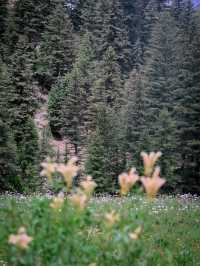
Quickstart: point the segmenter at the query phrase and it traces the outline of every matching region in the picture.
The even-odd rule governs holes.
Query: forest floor
[[[133,196],[121,198],[108,196],[102,197],[92,198],[83,212],[76,212],[66,199],[64,207],[55,212],[50,206],[52,200],[51,196],[31,196],[27,197],[19,195],[5,195],[0,197],[0,265],[12,266],[16,265],[37,266],[83,266],[113,266],[174,266],[178,265],[183,266],[200,266],[200,198],[196,196],[186,195],[160,197],[154,201],[148,201],[145,197]],[[17,249],[12,245],[8,243],[9,234],[15,234],[22,225],[27,229],[27,233],[33,238],[28,249],[24,250]],[[138,235],[130,232],[136,232],[139,227]]]

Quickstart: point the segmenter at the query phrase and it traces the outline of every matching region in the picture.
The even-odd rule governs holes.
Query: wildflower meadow
[[[158,191],[165,185],[165,179],[161,178],[160,169],[156,164],[162,153],[142,153],[144,168],[144,176],[139,176],[136,169],[132,168],[128,173],[122,173],[119,177],[119,192],[114,196],[97,196],[93,195],[96,185],[91,176],[83,177],[77,187],[73,187],[73,179],[79,170],[76,158],[72,158],[67,164],[57,164],[49,160],[41,164],[43,168],[41,175],[45,175],[54,187],[54,175],[60,173],[64,186],[56,195],[34,195],[30,196],[12,195],[4,195],[0,197],[0,266],[70,266],[74,265],[81,266],[108,266],[112,265],[119,266],[169,265],[192,266],[200,265],[200,199],[196,196],[185,195],[167,196],[157,196]],[[141,186],[138,193],[134,192],[134,186]]]

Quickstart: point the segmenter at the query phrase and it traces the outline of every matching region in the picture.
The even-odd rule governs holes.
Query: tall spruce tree
[[[130,0],[121,0],[120,2],[123,7],[125,18],[125,23],[127,27],[128,33],[129,38],[131,46],[132,60],[133,67],[138,70],[144,62],[144,58],[145,41],[143,37],[144,31],[144,27],[145,23],[146,15],[145,11],[148,4],[149,0],[138,0],[134,1]]]
[[[166,108],[172,111],[174,102],[174,94],[175,88],[174,82],[176,85],[177,70],[176,49],[177,45],[176,41],[178,32],[177,29],[176,24],[169,12],[166,11],[160,15],[160,18],[158,22],[155,26],[150,43],[150,45],[146,53],[147,60],[146,61],[145,75],[147,80],[149,103],[149,110],[152,115],[152,120],[149,122],[153,122],[157,116],[156,111],[160,109]]]
[[[0,38],[2,41],[2,37],[5,31],[6,25],[6,20],[8,12],[8,1],[6,0],[4,0],[0,2],[0,23],[1,27],[0,32]]]
[[[17,133],[18,135],[17,146],[17,150],[19,162],[19,164],[21,171],[21,176],[22,180],[23,188],[24,191],[35,190],[38,185],[40,184],[38,175],[39,165],[39,152],[38,137],[36,128],[34,122],[29,116],[25,121],[21,123],[21,126]]]
[[[124,103],[123,84],[121,77],[122,76],[115,52],[113,48],[109,46],[102,60],[96,67],[96,72],[95,79],[92,86],[92,91],[90,99],[90,128],[93,133],[89,142],[88,153],[88,158],[86,162],[86,171],[94,177],[98,185],[97,191],[101,192],[105,191],[112,192],[116,189],[117,181],[117,177],[122,170],[124,170],[125,165],[124,138],[123,131],[121,130],[120,111]],[[100,150],[97,153],[98,146]],[[95,156],[94,152],[97,152]]]
[[[11,116],[11,126],[14,136],[15,141],[17,146],[17,150],[21,174],[24,184],[28,184],[35,180],[37,175],[36,170],[38,157],[37,134],[34,123],[31,118],[32,117],[37,106],[36,99],[34,91],[34,87],[32,67],[32,61],[29,56],[29,45],[27,49],[27,43],[23,39],[19,41],[16,47],[16,51],[12,57],[11,74],[11,87],[9,99],[9,104]]]
[[[41,38],[42,31],[43,33],[45,29],[46,18],[47,20],[48,15],[50,15],[52,11],[57,4],[57,0],[33,0],[35,1],[29,0],[22,0],[18,1],[15,1],[14,6],[14,17],[16,28],[18,35],[24,35],[27,37],[29,44],[33,47],[38,44]]]
[[[90,112],[91,120],[90,118],[91,126],[95,126],[95,119],[96,111],[98,108],[99,104],[107,106],[110,110],[114,110],[118,113],[124,102],[123,83],[121,70],[117,60],[117,57],[115,51],[112,47],[108,47],[107,51],[106,51],[102,61],[99,62],[96,66],[95,76],[94,81],[92,85],[90,100]]]
[[[8,1],[6,0],[2,0],[0,3],[0,26],[1,24],[0,31],[0,55],[3,55],[5,47],[4,48],[5,43],[5,39],[4,35],[7,27],[7,23],[5,22],[7,22],[8,12]]]
[[[148,137],[149,133],[149,129],[146,125],[147,121],[147,115],[148,111],[147,106],[147,89],[144,82],[144,78],[143,74],[133,70],[130,75],[130,76],[125,85],[126,99],[126,105],[124,105],[122,112],[122,121],[124,125],[124,132],[126,141],[126,151],[130,153],[132,158],[129,164],[139,165],[140,151],[148,149],[148,143],[149,139]]]
[[[6,55],[6,59],[10,65],[9,57],[15,52],[16,44],[22,37],[26,39],[29,49],[33,52],[32,57],[34,54],[36,49],[40,43],[41,39],[41,35],[44,31],[48,15],[51,13],[55,5],[55,0],[43,0],[45,1],[37,0],[34,1],[30,0],[22,0],[20,1],[9,1],[8,16],[6,22],[7,25],[4,38],[5,39],[6,47],[5,51]]]
[[[152,150],[160,149],[163,153],[163,159],[161,165],[163,169],[163,174],[167,179],[171,178],[173,172],[174,176],[178,166],[178,153],[175,157],[176,148],[172,143],[175,143],[175,139],[174,130],[171,130],[175,122],[175,112],[174,107],[176,103],[175,98],[176,84],[178,72],[178,62],[176,56],[176,52],[177,42],[176,44],[178,30],[175,21],[168,11],[161,13],[159,19],[154,28],[147,53],[148,58],[146,64],[145,77],[147,89],[147,106],[148,114],[146,120],[146,126],[149,131],[148,137],[149,149]],[[158,139],[163,133],[163,126],[166,132],[169,132],[170,135],[162,142]],[[167,160],[175,158],[170,165],[172,171],[166,170]],[[172,148],[168,149],[168,141],[171,141]],[[166,115],[166,124],[162,122]],[[158,142],[161,146],[156,145]]]
[[[74,38],[73,27],[65,6],[65,2],[60,0],[55,5],[53,12],[49,16],[46,25],[45,31],[42,35],[42,39],[41,44],[39,49],[38,58],[39,63],[38,66],[37,73],[40,77],[41,82],[48,87],[51,86],[58,76],[62,76],[62,75],[70,70],[72,65],[73,59],[73,52],[75,39]]]
[[[162,156],[159,163],[161,168],[162,175],[166,178],[167,182],[165,187],[165,191],[171,192],[175,190],[180,190],[180,186],[181,182],[180,177],[177,173],[177,169],[178,169],[181,158],[177,150],[177,145],[178,141],[177,134],[177,125],[175,120],[167,109],[163,109],[159,111],[157,119],[153,125],[154,129],[154,132],[150,139],[150,150],[154,150],[158,151],[158,150],[162,152]]]
[[[37,101],[34,88],[35,83],[33,77],[33,64],[31,56],[31,51],[29,50],[29,46],[25,37],[23,36],[16,45],[15,52],[11,58],[12,63],[10,67],[12,82],[12,89],[11,91],[12,95],[10,98],[10,104],[12,109],[13,121],[15,123],[19,123],[18,126],[20,126],[20,122],[30,116],[32,116],[37,106]]]
[[[86,34],[82,39],[79,48],[75,62],[72,70],[66,77],[67,81],[67,85],[65,89],[65,94],[63,102],[62,111],[63,131],[63,135],[71,139],[75,147],[76,153],[78,153],[78,149],[81,143],[83,144],[83,140],[87,139],[88,126],[89,120],[89,115],[88,111],[89,107],[89,99],[91,92],[92,73],[93,65],[93,53],[89,36]]]
[[[48,107],[49,122],[51,131],[54,137],[59,138],[63,137],[62,136],[63,120],[62,115],[63,115],[62,111],[64,98],[65,98],[65,89],[68,85],[68,82],[67,77],[63,77],[61,78],[60,78],[51,90],[49,94]]]
[[[16,145],[13,138],[12,133],[8,126],[8,124],[2,119],[1,110],[0,115],[0,190],[16,190],[21,191],[21,184],[19,176],[20,172],[19,170],[17,158]]]
[[[87,174],[92,175],[94,179],[98,186],[96,191],[102,193],[106,192],[113,193],[116,191],[118,180],[118,175],[124,170],[125,164],[125,159],[123,151],[120,140],[120,136],[118,131],[115,130],[118,128],[119,124],[117,119],[118,117],[116,113],[111,112],[111,110],[104,105],[99,104],[98,107],[96,121],[96,129],[90,137],[89,145],[87,151],[88,155],[85,166]]]
[[[200,25],[198,20],[196,20],[196,16],[190,1],[188,1],[187,5],[179,16],[179,24],[180,29],[179,42],[179,46],[177,50],[179,66],[178,84],[176,92],[176,99],[177,103],[176,110],[177,116],[176,116],[178,127],[177,133],[178,135],[178,149],[181,155],[181,169],[182,185],[183,191],[188,192],[198,193],[200,185],[199,180],[200,175],[199,162],[199,153],[200,147],[198,133],[199,133],[200,123],[199,117],[200,111],[199,107],[200,105],[200,81],[199,77],[200,69],[200,53],[199,49],[200,41]]]
[[[126,73],[130,70],[131,62],[131,54],[130,43],[127,28],[125,23],[125,19],[122,6],[119,0],[100,0],[96,1],[85,1],[83,4],[82,11],[80,16],[83,24],[82,29],[83,32],[87,31],[91,34],[93,49],[94,49],[97,60],[102,60],[103,56],[110,45],[113,47],[116,53],[118,62],[120,64],[122,72]]]
[[[13,137],[12,132],[10,128],[10,120],[8,104],[9,96],[9,91],[11,87],[11,83],[9,74],[5,66],[0,59],[0,190],[20,190],[20,181],[18,177],[19,169],[17,161],[17,157],[16,144]]]

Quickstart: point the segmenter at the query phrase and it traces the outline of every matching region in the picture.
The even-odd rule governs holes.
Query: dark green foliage
[[[173,106],[175,86],[176,86],[177,68],[176,51],[176,47],[177,30],[175,22],[169,12],[164,12],[166,13],[161,14],[159,20],[155,26],[154,31],[153,29],[152,37],[150,41],[150,45],[146,53],[147,60],[146,65],[146,74],[147,80],[146,84],[149,88],[148,91],[149,103],[149,107],[151,112],[154,116],[151,121],[153,121],[155,116],[157,118],[156,109],[168,108],[172,110]]]
[[[41,35],[45,28],[45,25],[47,17],[52,11],[56,5],[55,1],[49,0],[33,0],[35,1],[29,0],[19,0],[21,1],[16,1],[14,8],[16,30],[18,35],[24,35],[27,37],[28,41],[32,47],[32,48],[40,41]]]
[[[104,56],[103,59],[96,67],[95,79],[92,86],[92,90],[90,99],[90,103],[91,129],[95,127],[95,123],[96,111],[100,105],[108,107],[108,109],[113,110],[119,112],[120,109],[124,102],[124,94],[122,89],[123,87],[122,75],[120,69],[120,67],[117,61],[116,53],[112,47],[109,47]]]
[[[150,143],[149,150],[158,151],[159,149],[162,153],[162,156],[159,162],[161,169],[162,176],[167,179],[167,183],[165,187],[165,190],[173,191],[173,189],[177,188],[177,184],[180,184],[180,176],[177,175],[177,172],[180,166],[180,162],[181,158],[179,153],[177,151],[177,145],[178,139],[176,134],[177,126],[175,120],[172,116],[167,109],[162,109],[159,113],[157,118],[153,125],[154,126],[154,130],[150,137]]]
[[[17,43],[15,52],[11,58],[12,62],[10,69],[11,73],[11,78],[12,84],[11,93],[9,101],[12,110],[13,122],[20,124],[21,120],[23,120],[30,115],[34,115],[33,114],[37,106],[37,101],[34,89],[33,70],[33,64],[30,51],[26,41],[23,38]]]
[[[174,96],[176,88],[177,73],[178,67],[176,56],[176,42],[178,30],[172,16],[167,11],[166,13],[161,14],[158,22],[154,28],[150,42],[150,46],[147,52],[149,58],[147,62],[146,72],[148,91],[147,93],[148,101],[147,105],[148,109],[148,114],[146,124],[149,124],[149,150],[161,150],[163,154],[162,163],[161,161],[162,172],[166,179],[172,181],[174,188],[177,181],[175,183],[176,177],[176,171],[178,167],[178,162],[180,159],[178,155],[177,149],[176,128],[174,114],[175,97]]]
[[[98,185],[97,192],[113,192],[116,188],[118,175],[124,168],[124,142],[122,141],[123,137],[119,120],[120,111],[122,106],[124,103],[123,83],[121,77],[122,76],[115,52],[113,48],[109,47],[104,56],[102,61],[96,67],[95,79],[92,86],[92,90],[90,100],[90,129],[94,134],[90,142],[88,150],[88,159],[86,165],[87,172],[94,177]]]
[[[148,139],[149,131],[146,125],[147,121],[147,93],[146,88],[144,82],[144,77],[141,73],[137,73],[134,69],[131,74],[125,85],[126,97],[126,104],[123,109],[122,114],[122,120],[124,124],[125,135],[126,141],[126,148],[133,158],[131,162],[138,166],[140,156],[140,152],[148,148],[148,144],[149,138]]]
[[[50,129],[49,125],[46,125],[41,131],[41,136],[39,148],[39,160],[37,161],[44,161],[47,157],[52,158],[55,154],[55,153],[52,148],[50,144],[50,140],[52,137],[51,129]]]
[[[131,64],[131,55],[130,44],[127,30],[125,22],[125,18],[122,7],[119,0],[100,0],[96,1],[84,1],[82,4],[82,8],[80,17],[83,25],[81,30],[84,32],[89,32],[91,36],[93,48],[96,56],[98,60],[102,58],[109,46],[113,47],[116,53],[117,59],[122,69],[121,70],[126,73],[130,70]]]
[[[83,140],[87,139],[87,135],[89,119],[89,114],[88,114],[90,90],[92,78],[91,73],[93,62],[92,63],[93,56],[93,52],[91,48],[91,44],[88,35],[85,35],[81,41],[76,60],[72,70],[66,77],[67,83],[66,81],[65,95],[62,108],[63,116],[62,120],[63,122],[63,132],[64,136],[69,137],[72,141],[75,146],[76,152],[77,154],[78,150],[78,146],[82,143]]]
[[[200,22],[197,11],[193,9],[191,0],[175,0],[171,1],[159,0],[37,0],[19,0],[15,1],[1,0],[0,5],[0,57],[4,64],[0,63],[0,110],[2,138],[5,139],[1,143],[3,154],[8,155],[7,173],[15,168],[9,162],[13,155],[13,165],[16,165],[16,177],[19,169],[25,188],[28,181],[34,183],[38,174],[38,160],[53,154],[49,144],[53,138],[70,140],[81,160],[87,157],[86,149],[89,153],[87,167],[101,186],[99,191],[106,189],[111,192],[116,184],[116,178],[120,171],[124,170],[125,158],[127,166],[138,165],[141,151],[161,150],[163,154],[161,161],[162,173],[169,182],[167,190],[177,189],[184,191],[199,192],[199,165],[200,151],[199,136],[200,122],[199,118],[200,56]],[[37,141],[37,134],[33,120],[35,111],[45,98],[48,92],[48,112],[49,126],[40,131],[40,142]],[[22,182],[15,177],[10,183],[9,187],[20,189]],[[13,153],[9,153],[8,147],[13,147]],[[5,160],[1,154],[0,159],[5,164]],[[58,161],[61,155],[57,153]]]
[[[174,115],[174,108],[175,98],[174,94],[176,87],[177,64],[176,57],[176,41],[177,31],[175,22],[167,11],[160,15],[158,22],[155,25],[150,41],[150,45],[146,53],[146,64],[144,73],[138,74],[133,72],[128,83],[126,84],[128,93],[127,107],[127,139],[129,152],[133,152],[134,159],[132,160],[137,163],[138,161],[139,155],[142,150],[153,151],[161,150],[163,154],[162,163],[161,161],[162,172],[165,178],[174,182],[172,186],[175,186],[175,177],[177,168],[177,159],[178,157],[176,153],[177,144],[176,133],[176,127]]]
[[[64,79],[60,80],[54,85],[54,86],[50,92],[49,96],[48,107],[49,121],[52,134],[56,137],[61,137],[61,130],[63,126],[62,111],[63,103],[65,95],[65,86],[67,86],[67,81]]]
[[[3,121],[1,115],[0,118],[0,191],[5,190],[22,190],[20,182],[22,182],[21,181],[19,177],[20,172],[19,170],[17,158],[17,151],[15,143],[11,132],[7,124]]]
[[[48,15],[52,12],[52,10],[55,5],[54,0],[42,0],[44,1],[38,0],[33,1],[31,0],[22,0],[18,1],[9,1],[8,15],[6,23],[7,26],[5,32],[4,37],[6,45],[5,49],[6,57],[5,59],[10,62],[8,57],[14,53],[16,48],[16,43],[22,39],[26,39],[27,45],[30,51],[34,52],[41,40],[41,35],[44,31]]]
[[[179,143],[178,148],[182,157],[181,173],[183,189],[185,191],[199,192],[199,172],[200,174],[199,165],[199,154],[200,148],[199,140],[200,118],[200,74],[200,53],[199,49],[200,43],[200,31],[199,27],[200,25],[196,20],[196,18],[190,6],[188,6],[188,9],[184,9],[184,18],[187,18],[184,31],[182,27],[180,29],[181,33],[182,33],[179,46],[179,51],[177,51],[178,56],[178,60],[180,67],[178,84],[176,94],[177,105],[176,106],[178,130]]]
[[[142,25],[141,26],[141,39],[143,43],[143,44],[146,48],[148,44],[151,37],[151,34],[154,27],[158,19],[158,17],[160,13],[163,9],[163,2],[166,2],[162,0],[149,0],[147,4],[144,9]]]
[[[20,126],[17,133],[18,133],[17,149],[19,164],[21,171],[21,176],[23,184],[23,188],[25,191],[29,190],[33,190],[38,183],[39,178],[38,175],[39,156],[38,141],[38,137],[34,122],[31,118],[27,118]],[[20,140],[19,138],[20,135]]]
[[[119,142],[120,138],[119,132],[116,129],[118,125],[118,120],[117,114],[115,114],[108,108],[103,105],[98,105],[96,120],[96,129],[93,135],[92,135],[88,149],[88,156],[86,164],[86,173],[92,175],[94,179],[98,186],[96,190],[98,192],[108,192],[113,193],[116,189],[118,180],[117,178],[120,173],[124,170],[125,162],[124,154],[122,148],[122,143]]]
[[[1,0],[0,5],[0,54],[3,54],[4,48],[5,50],[4,44],[5,46],[5,41],[4,36],[6,29],[6,25],[8,14],[8,1],[6,0]]]
[[[97,184],[96,192],[104,192],[105,189],[107,184],[106,180],[108,173],[106,172],[106,168],[107,156],[104,142],[100,133],[99,129],[98,128],[91,138],[90,141],[88,148],[88,157],[85,165],[86,171],[87,174],[92,175],[93,178]],[[110,183],[109,186],[110,188]]]
[[[39,63],[37,67],[37,73],[40,77],[40,81],[43,82],[43,85],[50,86],[55,81],[57,77],[62,75],[70,70],[72,65],[73,59],[73,52],[75,39],[73,33],[73,27],[71,23],[70,19],[64,6],[64,1],[60,1],[54,5],[55,7],[52,13],[48,18],[45,31],[42,35],[42,39],[38,54],[38,59]]]
[[[31,187],[35,181],[37,175],[38,155],[38,151],[37,134],[34,123],[30,117],[33,115],[37,106],[36,101],[36,96],[34,90],[34,86],[32,68],[32,61],[30,57],[29,50],[27,52],[27,43],[22,39],[17,45],[16,50],[12,57],[11,76],[11,83],[10,88],[7,108],[9,107],[11,121],[10,123],[15,142],[16,142],[19,166],[20,168],[20,175],[23,181],[23,189],[27,189]]]
[[[10,128],[10,117],[7,109],[8,101],[8,94],[7,92],[10,88],[10,78],[5,66],[0,60],[0,190],[10,189],[11,190],[20,189],[20,184],[18,176],[19,172],[18,164],[17,159],[17,155],[16,144],[13,137],[12,132]]]
[[[5,31],[6,27],[6,21],[8,10],[7,8],[8,2],[7,0],[2,0],[0,3],[0,26],[1,24],[0,33],[0,38],[2,41],[2,37]]]

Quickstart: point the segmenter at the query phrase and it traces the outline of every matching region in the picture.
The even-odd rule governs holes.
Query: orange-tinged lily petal
[[[120,189],[121,195],[125,195],[128,194],[128,193],[134,184],[139,180],[139,176],[136,174],[136,170],[137,169],[133,168],[128,172],[130,173],[123,173],[119,176],[118,180],[119,178]]]
[[[160,152],[152,152],[149,154],[148,154],[145,152],[141,152],[141,156],[143,160],[144,168],[144,175],[147,176],[151,176],[152,173],[156,162],[161,156],[163,154]]]
[[[93,181],[91,176],[87,176],[86,179],[81,182],[80,185],[83,190],[83,191],[87,196],[91,196],[91,195],[93,192],[96,186],[97,186],[95,182]]]
[[[64,201],[64,195],[65,194],[61,193],[56,197],[54,197],[52,202],[50,203],[50,207],[56,210],[60,210],[62,208]]]
[[[139,228],[135,228],[137,229],[133,232],[129,234],[129,237],[133,240],[137,240],[141,234],[142,232],[142,226],[137,227]]]
[[[57,164],[50,161],[49,157],[46,162],[41,163],[41,165],[43,168],[43,169],[40,174],[42,176],[46,176],[50,182],[52,179],[52,175],[56,170]]]
[[[105,216],[105,221],[108,226],[111,227],[117,222],[119,221],[119,214],[118,214],[114,211],[109,212],[111,213],[106,213]]]
[[[84,210],[88,201],[88,199],[86,195],[80,191],[76,192],[78,193],[75,193],[69,198],[71,202],[76,209],[80,211]]]
[[[27,235],[26,230],[24,227],[20,227],[18,231],[18,234],[16,235],[10,235],[8,242],[11,244],[15,245],[20,248],[23,249],[27,249],[29,244],[33,239],[33,238]]]
[[[162,178],[161,179],[159,175],[160,171],[159,168],[156,168],[153,174],[153,176],[152,178],[148,177],[142,177],[141,180],[142,182],[148,197],[151,198],[155,198],[157,193],[161,187],[165,184],[166,180]]]
[[[64,178],[67,185],[67,187],[69,190],[72,186],[73,178],[77,175],[79,168],[76,164],[77,160],[77,158],[75,157],[71,159],[70,159],[67,164],[58,164],[57,167],[57,171],[62,174]]]

